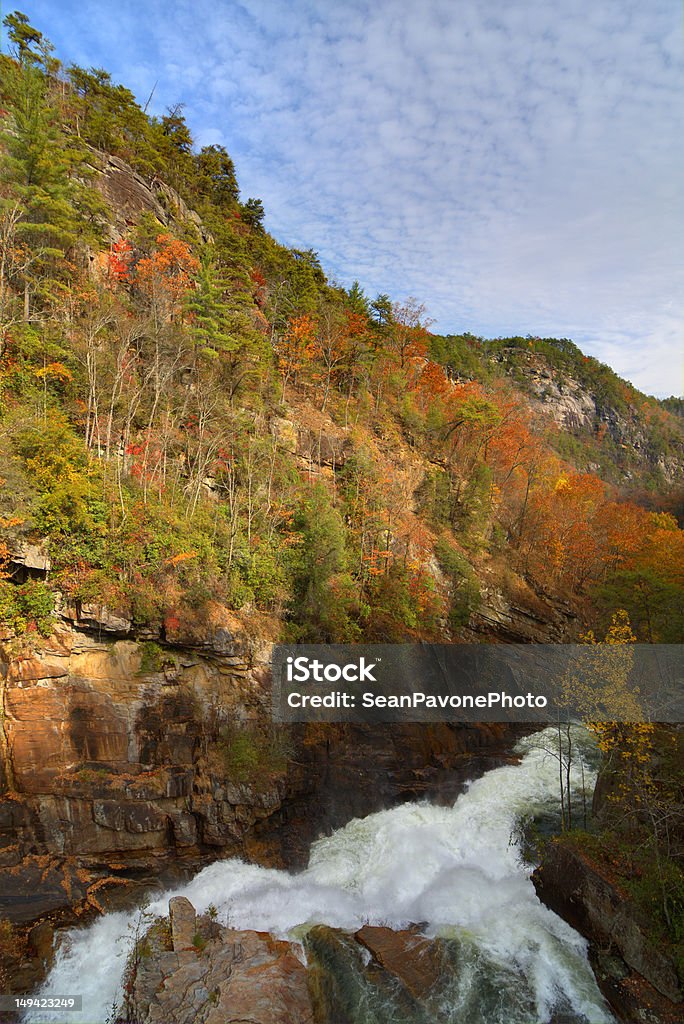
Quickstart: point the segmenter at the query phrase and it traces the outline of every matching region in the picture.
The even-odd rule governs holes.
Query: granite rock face
[[[647,429],[643,413],[635,407],[624,404],[618,409],[601,392],[600,385],[591,390],[565,371],[557,370],[538,353],[515,349],[516,382],[530,395],[533,409],[561,433],[582,437],[599,439],[606,435],[613,443],[617,452],[622,451],[627,458],[621,468],[621,475],[627,481],[638,477],[646,469],[657,470],[668,483],[676,483],[684,468],[684,445],[681,438],[672,441],[669,451],[662,449]],[[500,356],[501,362],[506,360],[506,353]]]
[[[92,184],[100,191],[111,209],[111,220],[107,225],[112,241],[116,241],[128,233],[131,227],[137,225],[144,214],[152,214],[160,224],[160,230],[167,228],[178,230],[184,227],[194,229],[199,240],[206,242],[211,241],[211,237],[204,227],[199,215],[189,207],[175,190],[157,177],[145,178],[121,158],[92,149],[91,167],[93,172]]]

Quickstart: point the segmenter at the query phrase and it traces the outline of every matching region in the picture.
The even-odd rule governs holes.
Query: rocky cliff
[[[261,622],[260,642],[250,639],[234,622],[230,633],[225,622],[205,638],[203,650],[193,646],[162,649],[131,640],[107,639],[64,626],[32,651],[4,652],[2,666],[4,798],[0,804],[2,831],[0,913],[19,921],[68,907],[101,906],[107,883],[121,887],[131,875],[153,876],[177,861],[198,862],[213,849],[244,852],[244,839],[256,822],[279,807],[285,791],[285,772],[262,776],[259,786],[229,780],[221,763],[220,732],[222,723],[262,721],[267,693],[265,664],[267,628]]]
[[[266,616],[238,616],[216,611],[213,625],[200,632],[186,627],[163,645],[147,640],[115,637],[127,624],[93,607],[73,626],[64,621],[52,636],[25,650],[8,640],[0,657],[2,712],[2,793],[0,797],[0,916],[26,930],[39,920],[66,925],[81,917],[137,901],[142,890],[186,876],[215,858],[238,855],[265,865],[302,867],[314,838],[357,817],[413,797],[452,801],[468,780],[507,758],[516,734],[506,726],[299,727],[291,731],[278,758],[262,745],[257,771],[246,771],[231,753],[236,737],[241,750],[271,733],[268,664],[275,623]],[[19,956],[18,949],[9,954],[9,975],[36,981],[49,957],[30,948]]]
[[[653,924],[606,871],[584,854],[565,844],[553,843],[548,846],[541,865],[532,876],[539,898],[589,940],[592,966],[602,993],[623,1021],[646,1021],[650,1024],[677,1024],[684,1011],[684,993],[672,956],[654,937]]]
[[[684,432],[677,420],[652,403],[648,408],[643,402],[643,397],[624,386],[618,393],[604,387],[600,376],[580,380],[568,370],[554,366],[539,352],[504,348],[498,356],[504,370],[531,399],[532,408],[542,422],[547,421],[561,443],[562,453],[583,468],[603,475],[617,483],[644,483],[649,476],[668,485],[677,484],[684,471]]]

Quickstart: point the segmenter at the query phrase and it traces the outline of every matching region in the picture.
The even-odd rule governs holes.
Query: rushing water
[[[458,1020],[462,1024],[531,1024],[530,1006],[536,1022],[548,1021],[556,1011],[569,1015],[563,1019],[601,1024],[614,1020],[606,1009],[587,962],[585,941],[537,898],[514,836],[520,817],[546,815],[558,806],[558,761],[543,748],[554,746],[553,729],[525,738],[518,746],[522,762],[493,769],[469,786],[450,808],[416,802],[351,821],[347,826],[313,844],[308,868],[299,874],[261,868],[235,859],[216,862],[198,873],[190,883],[155,900],[148,908],[150,913],[166,914],[169,895],[186,895],[200,912],[213,903],[221,922],[237,928],[267,930],[281,937],[297,938],[307,923],[323,923],[354,931],[366,922],[399,928],[421,921],[427,934],[458,938],[472,955],[454,984],[454,1013],[445,1007],[444,1021]],[[103,1022],[120,994],[121,977],[137,914],[108,913],[87,929],[73,931],[64,938],[43,994],[83,995],[83,1012],[57,1016],[33,1015],[29,1021]],[[495,988],[497,1006],[485,1005],[485,993]],[[585,782],[594,782],[589,769],[585,770]]]

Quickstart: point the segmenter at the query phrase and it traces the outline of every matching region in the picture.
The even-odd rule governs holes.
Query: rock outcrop
[[[276,940],[267,934],[221,927],[207,915],[197,916],[191,904],[183,898],[173,898],[169,905],[169,920],[157,921],[138,942],[128,965],[122,1021],[140,1024],[280,1024],[313,1024],[313,1012],[307,984],[307,973],[297,947],[290,943]]]
[[[586,856],[564,844],[551,844],[532,878],[539,898],[589,940],[592,966],[601,991],[622,1021],[646,1021],[650,1024],[674,1024],[684,1016],[684,993],[672,958],[653,936],[651,923],[628,896],[623,892]]]
[[[160,229],[169,228],[177,231],[190,228],[201,242],[210,242],[211,238],[196,211],[190,209],[178,193],[158,177],[145,178],[122,159],[107,153],[91,149],[92,156],[91,165],[93,176],[89,183],[100,191],[111,210],[111,217],[106,225],[111,241],[115,242],[128,233],[131,227],[136,226],[145,214],[153,216],[159,223]]]
[[[448,991],[458,966],[458,941],[424,938],[416,927],[399,932],[383,927],[366,926],[354,934],[322,925],[312,926],[304,937],[303,946],[273,939],[269,934],[221,927],[208,915],[197,915],[188,900],[175,898],[169,903],[169,919],[158,919],[138,941],[128,963],[121,1020],[141,1024],[245,1024],[339,1024],[343,1021],[373,1020],[381,1024],[427,1024],[439,1018],[440,1002]]]
[[[663,445],[657,431],[653,431],[643,410],[607,399],[601,392],[600,382],[592,389],[566,372],[555,368],[539,353],[516,348],[510,352],[513,356],[511,372],[517,384],[530,394],[534,411],[551,423],[559,433],[600,442],[605,436],[612,442],[614,463],[622,479],[626,482],[643,480],[645,471],[656,472],[669,484],[676,483],[684,470],[684,436],[679,429],[668,428],[671,435],[669,445]],[[596,464],[586,468],[597,473],[601,468]],[[508,357],[504,350],[499,359],[505,363]]]
[[[181,862],[195,867],[216,853],[245,853],[244,840],[257,821],[279,809],[287,788],[296,789],[297,769],[288,783],[284,773],[264,773],[258,782],[230,780],[222,760],[221,729],[227,723],[265,721],[269,690],[261,645],[225,625],[216,627],[195,647],[169,647],[107,638],[112,619],[94,636],[64,626],[34,650],[0,656],[4,793],[0,803],[0,915],[26,922],[46,913],[90,904],[95,909],[107,903],[107,892],[129,884],[132,873],[145,880]],[[262,622],[261,636],[269,636]]]

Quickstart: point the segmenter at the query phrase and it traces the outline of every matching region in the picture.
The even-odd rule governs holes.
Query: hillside
[[[532,642],[683,643],[684,639],[684,423],[680,399],[648,398],[565,338],[438,336],[420,299],[366,295],[360,282],[346,289],[328,280],[315,251],[286,248],[265,231],[262,201],[241,196],[233,161],[218,145],[196,149],[180,106],[152,118],[103,69],[66,68],[22,14],[6,17],[12,54],[0,57],[0,799],[0,912],[24,924],[46,915],[60,924],[131,900],[164,870],[167,879],[233,854],[262,864],[300,867],[315,836],[384,807],[429,795],[451,803],[466,780],[512,758],[516,732],[500,725],[275,730],[268,715],[270,653],[273,642]],[[633,734],[627,726],[605,735],[595,818],[600,837],[576,837],[578,863],[593,850],[591,885],[638,908],[639,943],[662,946],[671,973],[681,961],[681,745],[676,728]],[[34,984],[47,964],[35,950],[28,975],[13,928],[0,919],[0,952],[19,992]],[[569,844],[547,866],[548,900],[563,908],[562,864],[577,853]],[[681,969],[666,998],[680,997]],[[592,908],[590,938],[603,935]]]
[[[241,201],[232,160],[219,146],[196,151],[179,107],[158,120],[144,115],[130,93],[102,71],[61,67],[40,33],[20,21],[14,29],[15,59],[3,57],[2,401],[4,482],[0,495],[5,537],[4,614],[15,630],[47,630],[57,601],[77,609],[98,604],[136,630],[172,635],[175,620],[218,602],[236,610],[247,605],[283,617],[284,636],[328,640],[457,636],[467,627],[482,628],[477,609],[517,604],[541,619],[558,617],[553,603],[569,603],[582,626],[624,604],[643,639],[679,640],[682,628],[679,565],[681,534],[673,517],[641,507],[662,508],[684,462],[682,421],[566,341],[431,336],[425,311],[417,300],[369,299],[357,283],[348,291],[327,282],[315,252],[286,249],[263,231],[260,200]],[[50,559],[50,572],[20,570],[26,543]]]

